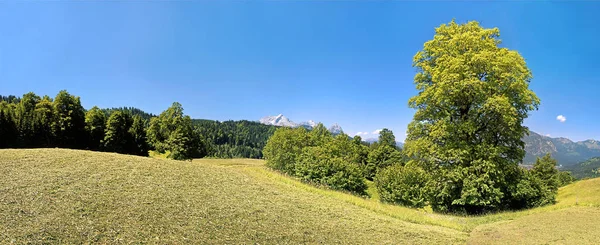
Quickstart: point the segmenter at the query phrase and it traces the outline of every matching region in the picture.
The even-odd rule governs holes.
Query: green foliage
[[[171,107],[164,111],[157,117],[152,118],[148,129],[147,130],[147,136],[151,146],[161,153],[168,151],[170,152],[169,158],[180,160],[192,159],[194,157],[201,157],[199,150],[201,146],[201,140],[194,130],[190,116],[184,116],[181,104],[174,102]]]
[[[310,141],[311,139],[311,144],[315,145],[324,144],[324,143],[332,138],[332,134],[331,133],[322,123],[318,123],[318,125],[313,128],[309,133]]]
[[[385,145],[393,148],[397,148],[396,143],[395,137],[392,131],[386,128],[384,128],[380,131],[379,135],[377,144],[378,143],[380,145]]]
[[[321,123],[308,133],[304,127],[293,128],[279,127],[268,141],[263,153],[267,162],[267,166],[284,173],[298,177],[304,181],[328,186],[333,189],[344,190],[364,195],[367,188],[360,166],[365,162],[367,153],[366,146],[358,144],[343,133],[333,137]]]
[[[542,180],[531,171],[528,171],[524,169],[519,169],[519,177],[517,178],[518,182],[509,188],[510,192],[509,193],[510,196],[508,204],[510,208],[515,209],[530,208],[544,205],[554,203],[556,192],[550,192],[548,188],[546,188]]]
[[[19,132],[16,123],[15,125],[14,112],[14,104],[10,104],[3,100],[4,101],[0,101],[0,148],[16,147],[17,143],[17,140],[19,136]]]
[[[57,140],[58,147],[75,148],[84,148],[87,135],[85,131],[85,113],[80,101],[80,98],[69,94],[66,90],[62,90],[57,95],[53,102],[54,110],[56,114],[56,124],[55,133]]]
[[[263,152],[264,158],[266,159],[268,167],[275,169],[290,175],[295,175],[295,166],[298,160],[297,159],[300,155],[304,147],[311,146],[310,141],[310,137],[306,130],[303,127],[293,128],[282,127],[277,129],[274,133],[268,140]]]
[[[49,147],[53,145],[55,140],[55,125],[56,117],[54,109],[51,98],[45,95],[35,106],[33,122],[34,134],[34,145],[42,147]]]
[[[558,179],[559,187],[565,186],[575,181],[577,181],[576,180],[569,171],[559,171],[558,175]]]
[[[408,156],[413,159],[426,171],[432,175],[431,194],[430,202],[434,210],[474,213],[497,210],[503,208],[512,181],[519,180],[513,176],[524,155],[524,144],[521,139],[529,130],[522,124],[528,112],[537,108],[540,100],[528,87],[532,76],[523,59],[518,52],[499,47],[500,43],[498,29],[483,29],[476,21],[458,25],[453,21],[437,28],[434,39],[424,43],[424,48],[415,55],[413,64],[419,70],[414,79],[419,94],[409,99],[409,106],[416,110],[413,120],[408,127],[408,133],[404,150]]]
[[[395,164],[378,171],[374,181],[378,191],[381,201],[398,204],[410,207],[415,207],[420,208],[425,206],[427,202],[427,195],[426,186],[429,180],[426,172],[418,166],[410,165],[403,166],[399,164]]]
[[[107,117],[111,115],[112,113],[116,111],[120,111],[128,114],[132,116],[132,117],[139,116],[143,119],[149,121],[151,118],[157,116],[150,113],[148,113],[140,109],[133,107],[120,107],[116,108],[113,108],[101,109],[102,113],[103,111]]]
[[[105,132],[104,145],[104,149],[112,152],[123,153],[129,153],[132,151],[131,146],[133,144],[133,140],[131,134],[129,134],[129,129],[132,124],[132,119],[130,115],[126,113],[120,111],[116,111],[111,114],[106,123]]]
[[[86,130],[89,134],[89,147],[94,150],[101,149],[104,143],[105,131],[106,126],[107,122],[107,117],[105,113],[101,109],[95,106],[88,111],[87,111],[85,116]]]
[[[140,115],[133,116],[133,121],[131,126],[128,131],[129,135],[131,135],[131,140],[132,140],[131,144],[133,145],[132,149],[131,154],[142,156],[148,156],[149,147],[147,141],[145,121]]]
[[[30,93],[24,94],[22,98],[16,107],[16,124],[20,134],[19,137],[21,146],[31,145],[34,146],[35,144],[34,113],[37,103],[42,99],[32,92],[28,92]]]
[[[350,163],[344,160],[345,159],[334,155],[330,153],[335,150],[333,144],[330,143],[322,146],[307,147],[303,149],[295,168],[295,175],[306,182],[310,182],[327,186],[333,189],[341,190],[345,190],[359,194],[364,195],[367,188],[366,182],[364,181],[360,168],[355,164]]]
[[[271,125],[266,125],[256,122],[243,120],[239,121],[226,121],[222,122],[210,120],[205,120],[193,119],[192,121],[195,127],[195,130],[205,143],[205,149],[207,157],[226,158],[263,158],[262,151],[267,142],[268,138],[275,132],[276,127]]]
[[[377,147],[373,148],[368,154],[367,164],[364,167],[364,172],[365,178],[372,180],[375,176],[378,171],[379,170],[394,164],[399,164],[403,165],[404,161],[401,152],[397,150],[395,146],[393,147],[388,144],[378,144]]]
[[[540,179],[542,183],[549,193],[556,193],[560,184],[559,176],[559,172],[557,168],[557,161],[550,156],[550,154],[547,154],[543,157],[537,159],[531,171],[533,175]]]
[[[575,178],[580,179],[595,178],[600,177],[600,157],[594,157],[579,163],[575,165],[566,167],[565,170],[570,171]]]

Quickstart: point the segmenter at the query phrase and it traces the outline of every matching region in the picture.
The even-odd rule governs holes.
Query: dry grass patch
[[[482,216],[461,216],[437,214],[427,209],[414,209],[380,203],[375,194],[370,198],[364,198],[337,191],[314,187],[265,168],[264,161],[245,159],[177,161],[96,152],[58,149],[37,149],[33,150],[0,150],[0,243],[150,243],[169,244],[192,243],[285,243],[424,244],[452,244],[461,243],[482,244],[519,244],[560,243],[577,244],[594,243],[600,234],[596,227],[600,227],[600,179],[581,181],[559,189],[558,204],[534,209],[515,212],[504,212]],[[370,183],[369,193],[374,194],[374,186]]]
[[[164,244],[197,243],[293,243],[349,243],[372,244],[400,243],[417,244],[444,243],[463,243],[467,237],[466,233],[437,226],[419,225],[376,213],[360,207],[316,193],[301,191],[292,186],[271,181],[248,174],[247,169],[263,169],[262,162],[243,159],[221,160],[202,160],[191,162],[174,161],[96,152],[55,149],[38,149],[34,150],[0,150],[0,243],[157,243]]]

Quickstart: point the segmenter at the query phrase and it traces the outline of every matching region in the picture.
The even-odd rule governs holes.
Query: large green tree
[[[34,93],[30,92],[24,95],[20,101],[16,106],[16,124],[19,131],[19,138],[21,147],[33,147],[35,143],[34,115],[35,108],[41,98]]]
[[[156,150],[162,153],[169,152],[169,157],[178,160],[190,159],[194,157],[200,157],[199,150],[201,146],[201,142],[199,136],[195,133],[191,118],[188,116],[183,114],[183,108],[180,103],[174,102],[171,107],[164,111],[157,117],[152,118],[149,126],[147,130],[147,136],[152,147]]]
[[[55,133],[58,147],[77,148],[85,148],[87,135],[85,129],[85,113],[79,97],[69,94],[66,90],[62,90],[57,95],[53,103],[56,116],[56,124]]]
[[[131,126],[129,129],[129,133],[131,136],[133,147],[133,151],[130,153],[137,155],[144,156],[148,156],[148,152],[149,148],[147,141],[146,129],[145,124],[145,120],[139,115],[133,116],[133,121]]]
[[[551,157],[549,153],[541,158],[537,157],[536,162],[530,172],[536,177],[540,179],[544,189],[545,196],[549,203],[553,203],[555,199],[556,194],[560,185],[559,172],[557,168],[557,161]]]
[[[45,96],[35,105],[33,126],[34,130],[34,146],[49,147],[53,145],[55,136],[54,134],[55,130],[54,128],[56,125],[56,118],[54,109],[51,97]]]
[[[392,131],[386,128],[384,128],[379,132],[378,143],[380,145],[385,145],[389,146],[393,148],[397,148],[396,143],[395,137]]]
[[[523,58],[519,53],[500,46],[499,32],[498,28],[488,29],[483,28],[475,21],[459,25],[453,21],[436,28],[433,40],[425,42],[423,49],[416,54],[413,61],[418,72],[413,79],[419,94],[409,99],[409,107],[416,109],[413,120],[409,125],[405,148],[406,154],[432,174],[430,205],[437,211],[455,211],[472,213],[502,208],[503,204],[510,195],[508,190],[514,180],[514,174],[525,154],[524,143],[521,138],[528,133],[528,128],[523,125],[523,121],[528,115],[529,111],[537,109],[540,101],[536,95],[528,88],[532,75]]]
[[[282,127],[277,129],[274,133],[268,140],[263,152],[267,166],[291,175],[295,174],[295,166],[302,151],[305,147],[312,146],[311,143],[310,137],[305,128],[301,127],[295,128]]]
[[[104,145],[104,149],[112,152],[123,153],[131,153],[132,151],[133,139],[129,131],[132,124],[132,119],[130,115],[121,111],[114,111],[109,117],[106,123],[105,132],[105,136],[103,141]]]

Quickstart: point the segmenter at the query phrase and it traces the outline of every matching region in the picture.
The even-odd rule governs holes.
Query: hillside
[[[592,244],[600,234],[596,228],[600,225],[600,179],[581,181],[560,189],[557,204],[531,210],[474,217],[465,217],[437,214],[424,210],[418,210],[383,204],[374,199],[365,199],[339,192],[315,188],[266,169],[262,160],[238,159],[221,160],[207,159],[184,162],[87,151],[55,149],[37,149],[33,150],[0,150],[0,243],[192,243],[288,243],[423,244],[490,243],[529,244],[552,243]]]
[[[600,177],[600,157],[594,157],[596,158],[591,158],[587,160],[577,164],[576,165],[568,166],[568,167],[564,169],[571,172],[573,176],[579,179]]]
[[[589,140],[577,142],[574,142],[566,138],[553,138],[541,135],[534,132],[531,132],[529,136],[524,137],[526,155],[524,159],[524,163],[529,164],[534,164],[536,157],[540,157],[548,153],[550,153],[557,160],[559,164],[565,166],[574,165],[593,157],[600,157],[600,141],[594,140]]]

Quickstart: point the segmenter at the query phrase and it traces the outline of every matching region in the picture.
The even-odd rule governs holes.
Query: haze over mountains
[[[531,131],[530,135],[523,138],[525,145],[526,155],[523,161],[524,164],[533,164],[537,158],[549,153],[557,160],[559,164],[566,167],[575,165],[579,163],[587,160],[593,157],[600,157],[600,141],[591,139],[583,141],[575,142],[569,139],[560,137],[558,138],[553,138],[541,135],[535,132]],[[297,127],[301,126],[306,128],[311,129],[317,125],[316,121],[310,120],[306,122],[296,123],[292,121],[280,113],[278,116],[270,116],[264,117],[259,120],[260,123],[268,125],[292,127]],[[336,135],[343,132],[341,126],[336,123],[329,127],[329,131]],[[363,141],[372,142],[377,141],[377,138],[367,138]],[[403,142],[396,142],[399,147],[403,147]]]

